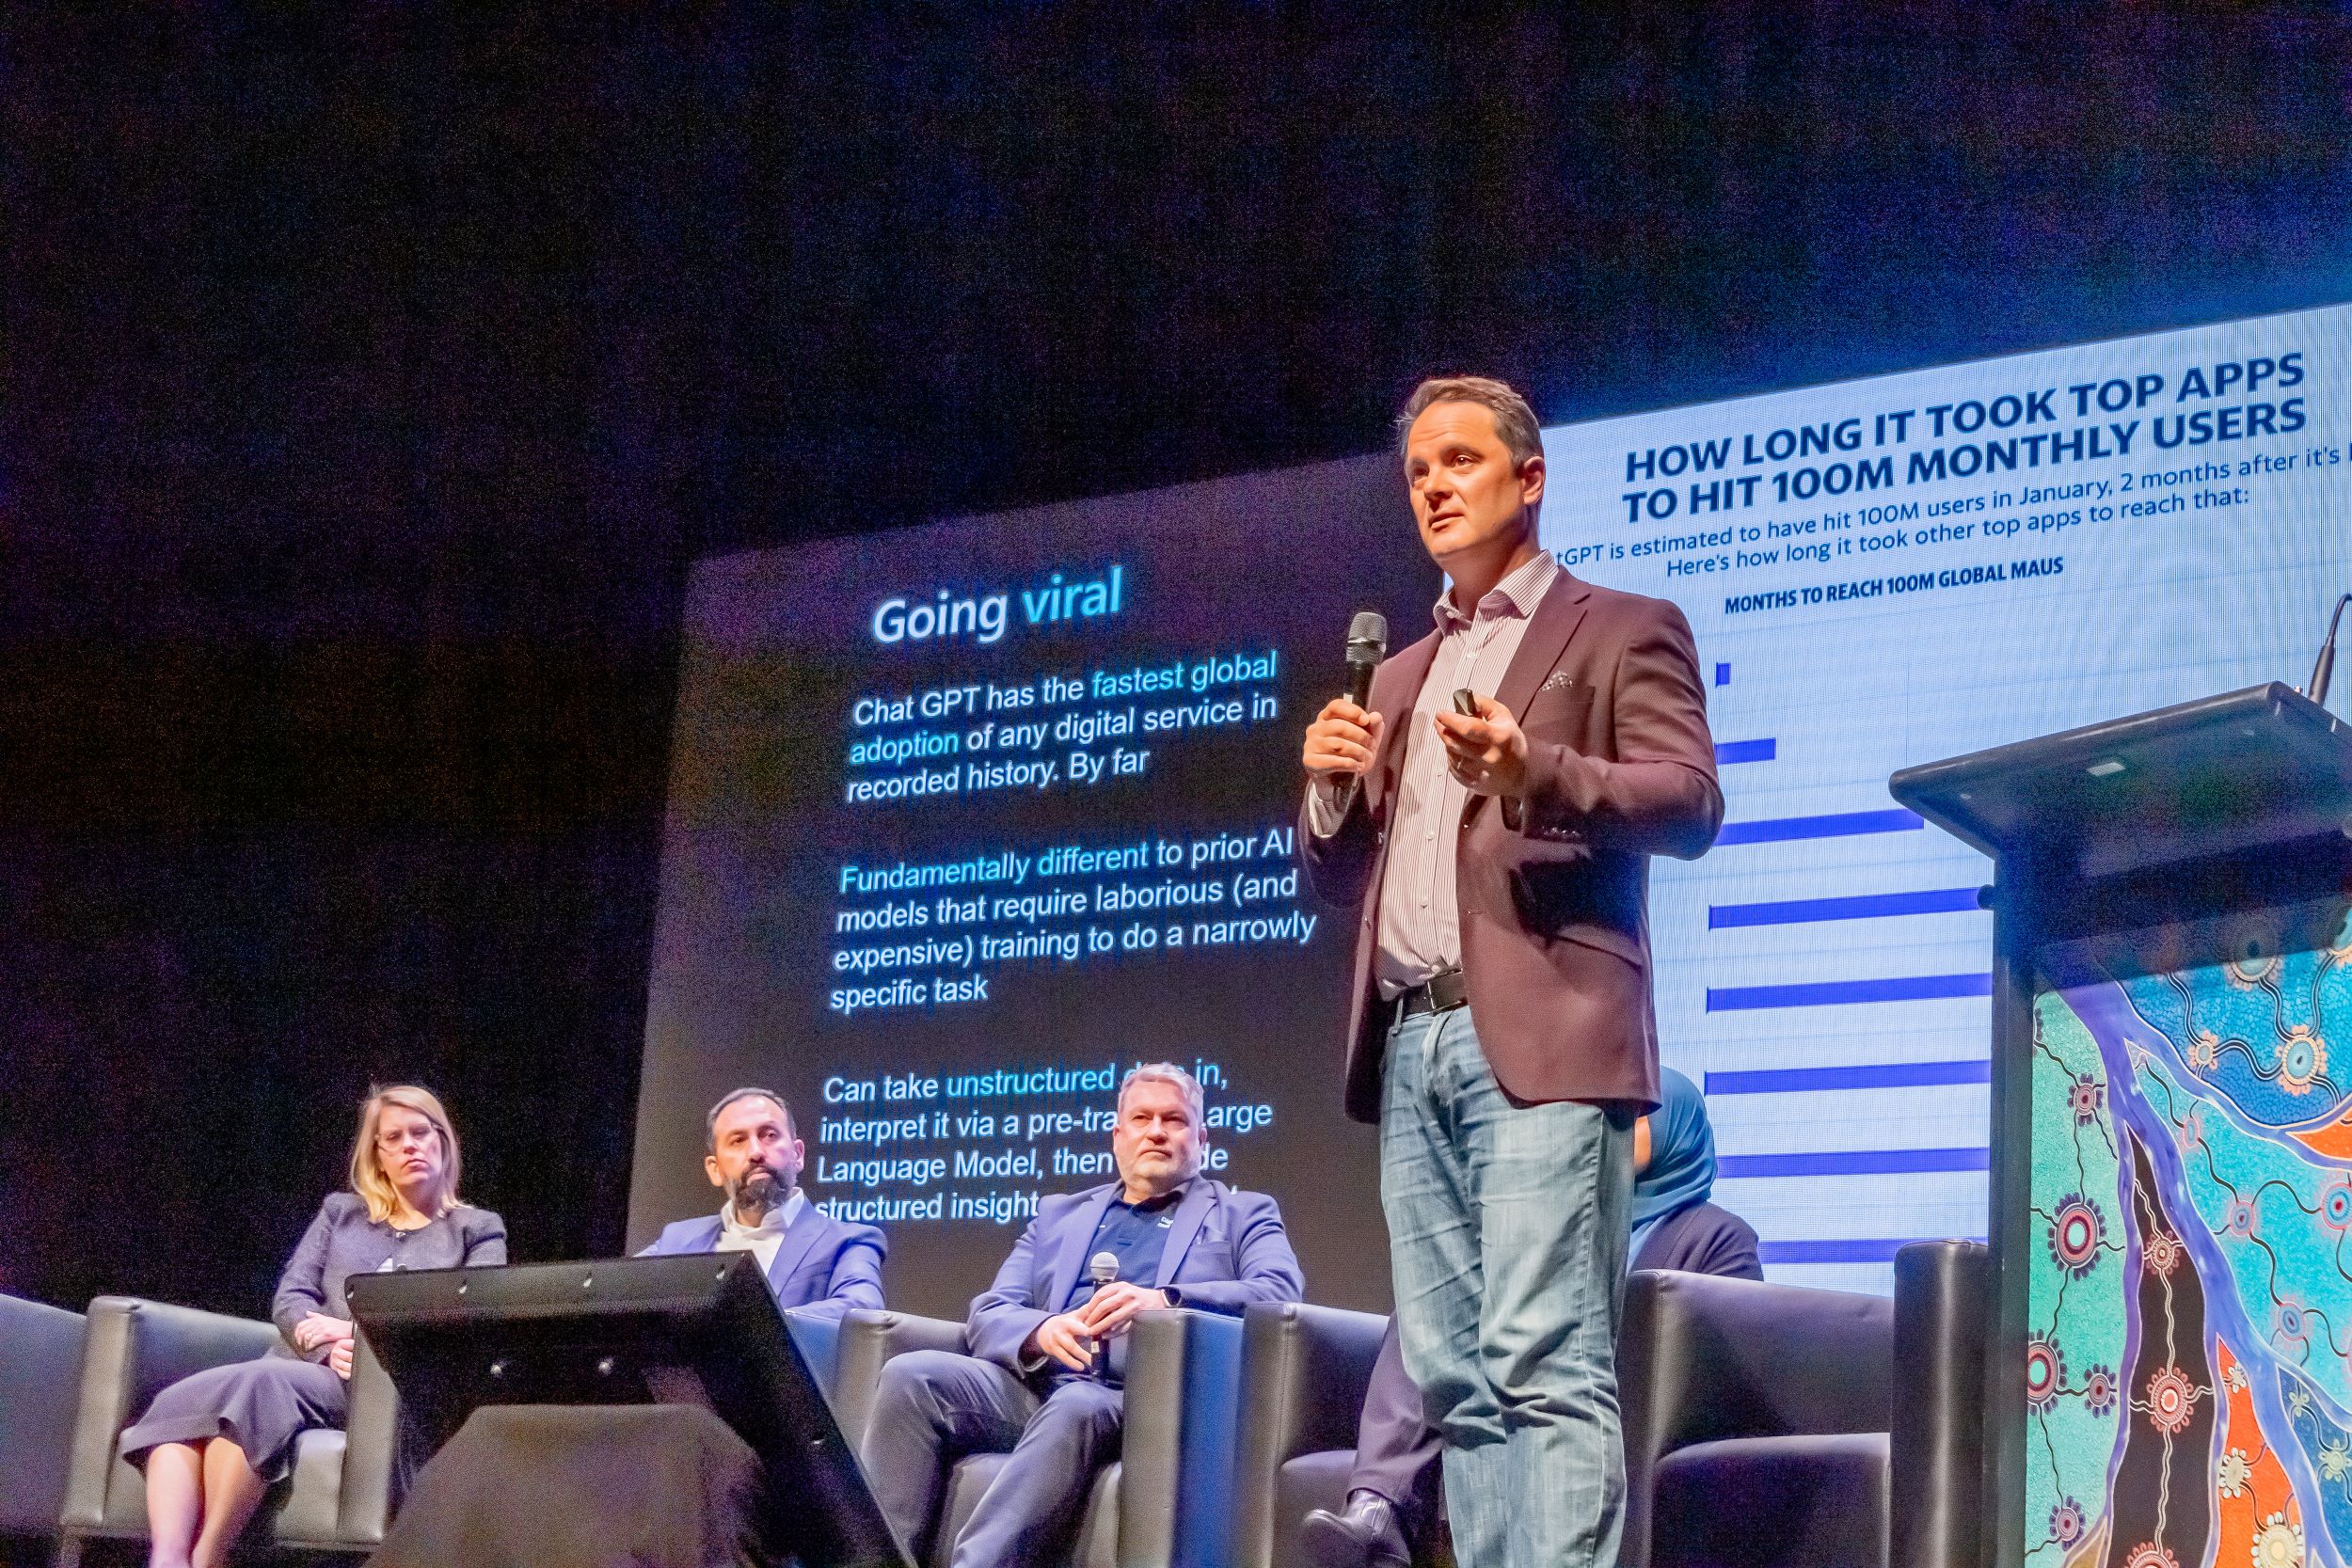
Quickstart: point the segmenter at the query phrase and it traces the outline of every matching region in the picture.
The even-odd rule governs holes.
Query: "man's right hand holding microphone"
[[[1327,703],[1306,731],[1301,760],[1317,787],[1336,791],[1371,770],[1377,751],[1383,721],[1381,714],[1369,711],[1343,695]]]

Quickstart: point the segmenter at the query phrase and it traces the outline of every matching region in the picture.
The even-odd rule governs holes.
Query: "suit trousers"
[[[1072,1540],[1096,1472],[1120,1451],[1123,1427],[1122,1390],[1090,1379],[1060,1373],[1042,1391],[994,1362],[938,1350],[897,1355],[885,1365],[860,1454],[882,1512],[914,1562],[925,1562],[949,1465],[971,1453],[1009,1453],[952,1548],[952,1568],[1001,1568],[1055,1561]]]
[[[1632,1178],[1632,1112],[1577,1101],[1518,1105],[1502,1090],[1484,1058],[1469,1007],[1400,1019],[1388,1037],[1381,1128],[1384,1210],[1390,1228],[1402,1358],[1441,1438],[1445,1502],[1459,1568],[1614,1568],[1627,1486],[1613,1352],[1628,1245]]]
[[[1367,1384],[1348,1490],[1369,1490],[1386,1498],[1396,1511],[1406,1534],[1418,1541],[1427,1533],[1437,1514],[1436,1480],[1441,1460],[1438,1434],[1429,1424],[1421,1393],[1404,1369],[1397,1320],[1391,1317]]]

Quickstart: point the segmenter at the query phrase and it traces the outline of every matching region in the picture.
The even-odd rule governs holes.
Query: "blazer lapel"
[[[1544,678],[1557,665],[1584,616],[1591,591],[1589,585],[1568,575],[1564,568],[1531,615],[1529,625],[1495,692],[1496,699],[1516,718],[1523,715]],[[1467,823],[1488,797],[1471,794],[1462,815]]]
[[[1558,663],[1585,613],[1591,591],[1588,585],[1563,571],[1532,614],[1528,627],[1495,693],[1497,700],[1516,717],[1523,714],[1543,680]]]
[[[1057,1242],[1047,1276],[1047,1297],[1035,1306],[1050,1312],[1060,1311],[1060,1304],[1067,1301],[1083,1267],[1085,1249],[1100,1227],[1106,1211],[1121,1187],[1115,1181],[1104,1185],[1073,1214],[1070,1223]]]
[[[1208,1214],[1218,1199],[1214,1180],[1197,1177],[1178,1205],[1159,1261],[1153,1286],[1165,1286],[1175,1276],[1188,1249],[1198,1235]]]
[[[801,1214],[787,1229],[767,1273],[771,1291],[779,1288],[806,1257],[828,1226],[828,1217],[812,1203],[803,1198],[804,1206]]]

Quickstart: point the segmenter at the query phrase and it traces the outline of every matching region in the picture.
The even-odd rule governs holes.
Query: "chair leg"
[[[83,1538],[78,1534],[67,1532],[60,1534],[54,1560],[55,1568],[78,1568],[83,1547]]]

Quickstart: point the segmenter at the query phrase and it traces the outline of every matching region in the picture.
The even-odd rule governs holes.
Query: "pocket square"
[[[1574,680],[1564,672],[1555,672],[1547,678],[1539,688],[1539,691],[1549,691],[1565,688],[1574,685]]]

